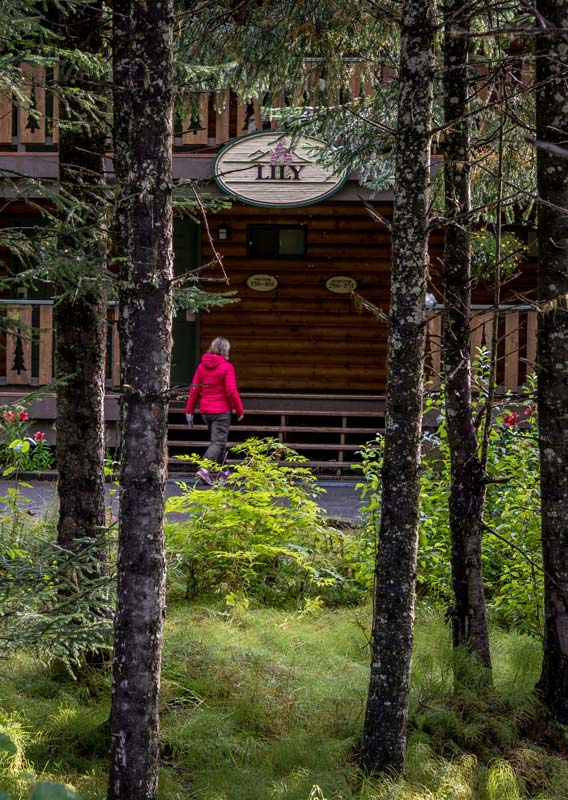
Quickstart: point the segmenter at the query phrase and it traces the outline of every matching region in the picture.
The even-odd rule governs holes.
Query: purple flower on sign
[[[282,164],[289,164],[293,162],[292,156],[290,152],[282,140],[277,143],[276,147],[272,150],[271,157],[270,161],[271,165]]]

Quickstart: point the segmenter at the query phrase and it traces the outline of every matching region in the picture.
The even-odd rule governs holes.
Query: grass
[[[167,611],[162,685],[160,800],[296,800],[374,800],[564,800],[568,792],[568,752],[562,728],[544,722],[532,691],[540,666],[540,643],[524,635],[494,631],[492,644],[495,690],[475,690],[453,697],[449,634],[440,615],[426,607],[420,610],[416,633],[406,779],[385,778],[371,783],[358,774],[351,756],[361,731],[368,676],[368,609],[315,610],[313,614],[296,614],[264,608],[227,610],[220,605],[174,601]],[[11,735],[18,746],[17,756],[0,755],[0,787],[26,799],[31,775],[65,781],[86,800],[105,799],[110,677],[108,671],[85,673],[77,682],[64,673],[46,669],[29,657],[21,656],[3,664],[0,674],[0,729]]]

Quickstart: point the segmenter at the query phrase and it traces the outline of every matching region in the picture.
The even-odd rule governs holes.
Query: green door
[[[199,356],[199,324],[198,315],[182,309],[175,314],[173,324],[173,342],[171,376],[170,382],[172,386],[189,386],[197,365]],[[185,219],[175,219],[173,240],[174,250],[174,272],[177,277],[200,265],[201,249],[201,235],[200,226],[191,220]]]

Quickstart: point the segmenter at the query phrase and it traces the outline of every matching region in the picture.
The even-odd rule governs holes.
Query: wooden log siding
[[[230,212],[211,219],[210,223],[215,245],[224,258],[224,264],[231,282],[229,288],[237,292],[240,302],[200,315],[202,351],[216,335],[226,336],[232,343],[232,355],[241,388],[251,390],[310,391],[353,391],[382,392],[385,386],[386,326],[367,312],[357,313],[351,296],[331,293],[324,285],[329,277],[344,275],[354,278],[364,299],[386,310],[388,305],[390,270],[390,236],[384,226],[378,225],[359,204],[331,203],[297,209],[269,210],[234,204]],[[305,225],[307,230],[307,251],[305,256],[294,258],[252,258],[247,253],[247,225]],[[277,288],[269,292],[257,292],[246,287],[247,278],[257,273],[270,274],[278,280]],[[216,236],[220,219],[230,224],[230,240],[220,242]],[[202,242],[204,264],[213,254],[205,231]],[[213,268],[203,273],[204,277],[220,277],[217,270]],[[222,291],[221,285],[203,283],[206,289]],[[392,209],[386,204],[380,211],[387,217]]]

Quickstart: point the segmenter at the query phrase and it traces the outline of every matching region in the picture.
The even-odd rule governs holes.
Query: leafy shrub
[[[494,620],[508,628],[538,634],[542,626],[542,610],[543,576],[540,543],[540,511],[539,460],[537,434],[537,409],[534,403],[534,387],[530,381],[525,396],[513,404],[507,397],[497,409],[491,430],[487,472],[496,482],[488,484],[484,517],[485,529],[482,556],[487,603]],[[436,420],[435,431],[426,434],[421,476],[421,498],[417,584],[419,592],[446,606],[453,603],[450,560],[451,554],[448,508],[451,474],[445,415],[441,395],[431,394],[425,400],[425,413]],[[382,436],[362,449],[364,481],[359,486],[362,498],[367,501],[367,535],[358,542],[369,541],[377,528],[380,509],[380,471],[382,463]],[[372,580],[372,568],[359,566],[356,575],[368,585]],[[361,564],[371,555],[363,551],[360,555]],[[478,363],[483,368],[484,353]]]
[[[28,470],[32,471],[50,469],[53,464],[53,454],[45,439],[45,434],[37,430],[32,437],[29,433],[32,426],[32,422],[26,409],[20,406],[5,406],[0,408],[0,465],[4,467],[4,475],[8,475],[17,470]]]
[[[496,255],[496,236],[482,227],[472,235],[472,274],[476,277],[484,279],[494,279],[497,264]],[[512,277],[526,257],[528,248],[513,232],[502,232],[500,247],[500,268],[502,277]]]
[[[361,583],[349,573],[350,534],[331,527],[317,501],[317,495],[323,491],[309,469],[297,465],[306,459],[275,440],[251,439],[232,449],[243,456],[224,484],[217,482],[212,489],[206,491],[195,486],[182,485],[182,495],[167,500],[166,511],[170,516],[166,529],[166,540],[171,572],[184,581],[187,597],[208,593],[222,595],[233,606],[241,594],[278,605],[322,595],[328,600],[351,600],[360,598]],[[187,514],[188,520],[173,522],[172,514]],[[199,459],[198,464],[214,471],[214,464]]]

